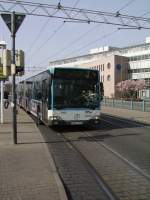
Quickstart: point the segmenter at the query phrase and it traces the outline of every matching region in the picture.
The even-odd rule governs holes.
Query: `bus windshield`
[[[80,70],[64,69],[57,72],[59,73],[55,73],[53,83],[54,91],[53,96],[54,94],[54,106],[56,109],[67,108],[85,108],[94,109],[98,107],[99,107],[99,87],[98,72],[93,70],[84,70],[86,69]]]

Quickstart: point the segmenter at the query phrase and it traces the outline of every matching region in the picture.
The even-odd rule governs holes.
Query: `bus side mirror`
[[[50,87],[52,84],[53,74],[51,74],[49,80]]]
[[[42,99],[42,93],[40,92],[38,92],[37,97],[39,100]]]
[[[100,99],[102,102],[104,94],[104,89],[103,82],[100,82]]]

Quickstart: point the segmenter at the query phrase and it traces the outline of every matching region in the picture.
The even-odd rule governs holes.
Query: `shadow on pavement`
[[[134,133],[136,134],[132,133],[130,134],[126,133],[128,134],[124,134],[118,135],[120,134],[117,135],[105,134],[93,136],[81,137],[79,137],[79,140],[86,141],[92,141],[90,142],[97,141],[104,141],[105,139],[115,137],[113,138],[119,137],[130,136],[141,135],[139,134],[138,134]]]

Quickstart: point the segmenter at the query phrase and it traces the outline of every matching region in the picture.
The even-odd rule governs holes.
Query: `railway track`
[[[144,171],[106,144],[100,139],[97,137],[102,135],[104,137],[108,135],[103,133],[111,130],[112,126],[116,127],[118,125],[109,124],[105,118],[102,127],[103,130],[86,130],[82,128],[77,129],[73,131],[69,128],[49,129],[49,132],[47,127],[45,127],[47,133],[43,135],[45,137],[45,141],[49,140],[48,144],[47,144],[52,154],[59,173],[63,181],[67,191],[69,199],[75,200],[86,199],[96,200],[105,199],[110,199],[114,200],[117,199],[124,200],[129,199],[138,200],[145,199],[150,200],[150,178],[149,174]],[[105,128],[106,123],[108,127]]]
[[[70,144],[68,145],[72,145],[71,146],[81,158],[82,161],[89,173],[96,181],[99,188],[103,190],[108,198],[108,199],[113,200],[118,200],[117,196],[116,196],[103,179],[97,172],[93,166],[87,159],[78,149],[76,146],[77,145],[72,144],[74,143],[70,141],[72,140],[68,140],[68,139],[65,135],[60,133],[63,137],[66,142]]]

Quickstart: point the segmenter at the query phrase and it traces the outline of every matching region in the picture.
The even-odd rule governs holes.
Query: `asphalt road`
[[[101,124],[95,127],[89,129],[89,128],[77,126],[63,127],[59,127],[52,129],[43,125],[39,126],[41,132],[52,154],[59,173],[63,181],[70,199],[77,200],[93,200],[110,199],[135,200],[150,199],[150,126],[128,120],[112,117],[107,115],[103,115]]]
[[[150,175],[150,126],[134,122],[130,120],[126,120],[115,117],[105,116],[103,116],[103,122],[112,126],[112,129],[104,133],[110,134],[110,138],[104,138],[103,142],[123,156],[143,170]]]

